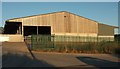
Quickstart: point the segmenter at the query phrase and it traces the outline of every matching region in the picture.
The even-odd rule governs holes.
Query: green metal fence
[[[119,48],[120,50],[120,45],[119,47],[116,41],[110,41],[114,39],[112,38],[108,38],[104,37],[106,38],[88,37],[72,36],[60,36],[44,35],[30,35],[32,36],[28,36],[25,38],[26,40],[25,42],[27,43],[29,48],[32,50],[44,51],[55,52],[73,52],[88,53],[98,53],[96,52],[101,53],[113,53],[115,52],[120,53]]]
[[[31,38],[31,49],[34,50],[38,50],[43,49],[41,50],[45,49],[54,48],[54,36],[48,35],[32,35]]]
[[[50,35],[31,35],[33,36],[29,37],[30,42],[28,43],[32,43],[29,45],[31,45],[31,49],[34,50],[48,50],[57,48],[59,46],[66,46],[64,47],[68,46],[72,46],[70,45],[75,46],[80,46],[82,42],[83,43],[93,42],[91,43],[96,42],[94,43],[105,41],[103,42],[114,40],[109,38],[104,38],[98,37],[100,38],[96,37],[88,37],[74,36],[56,36],[52,35],[54,36]]]

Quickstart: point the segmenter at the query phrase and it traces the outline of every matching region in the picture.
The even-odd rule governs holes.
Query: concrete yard
[[[44,66],[42,67],[47,66],[52,66],[47,63],[41,60],[34,59],[31,54],[27,48],[26,44],[23,42],[22,42],[18,43],[20,42],[16,43],[6,42],[2,44],[2,59],[3,57],[2,62],[2,67],[34,67],[41,66],[39,67]]]
[[[14,43],[4,42],[2,45],[3,48],[2,49],[3,53],[2,54],[3,61],[2,59],[2,66],[5,67],[91,67],[98,68],[98,69],[102,67],[118,67],[120,62],[120,57],[118,55],[108,54],[77,54],[63,53],[47,52],[37,52],[33,51],[31,53],[27,48],[26,44],[24,42],[22,43]]]
[[[49,53],[37,52],[33,52],[33,53],[36,58],[36,59],[43,60],[46,62],[51,64],[56,67],[118,67],[118,64],[120,61],[119,62],[120,58],[118,58],[118,56],[107,54],[73,54],[63,53],[65,54],[61,53]]]

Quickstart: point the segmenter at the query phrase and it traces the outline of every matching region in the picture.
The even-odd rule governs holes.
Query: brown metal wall
[[[52,30],[50,31],[53,33],[64,33],[65,29],[64,31],[64,16],[63,12],[59,12],[61,13],[51,14],[49,14],[38,16],[31,17],[27,18],[23,18],[23,25],[26,26],[31,26],[29,25],[34,26],[51,26]]]
[[[113,35],[114,33],[114,28],[109,26],[100,24],[97,22],[83,17],[73,14],[66,12],[55,12],[57,13],[46,14],[34,16],[21,18],[16,19],[12,19],[8,21],[13,21],[22,22],[22,25],[25,26],[51,26],[51,33],[55,34],[56,33],[63,33],[61,34],[70,33],[74,33],[78,34],[82,33],[86,33],[90,34],[88,33],[93,34],[91,33],[95,34],[96,32],[96,35],[99,31],[99,35]],[[98,28],[99,25],[99,30]]]
[[[98,27],[98,35],[101,36],[114,36],[114,27],[105,25],[106,24],[100,24],[99,22]]]
[[[98,23],[94,21],[90,20],[86,18],[81,17],[74,14],[68,13],[66,11],[65,15],[66,15],[65,21],[65,25],[66,29],[65,28],[67,34],[68,33],[79,33],[77,34],[82,33],[97,33],[98,32],[98,28],[96,27],[98,27]]]

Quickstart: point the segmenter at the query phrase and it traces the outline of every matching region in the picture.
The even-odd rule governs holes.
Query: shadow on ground
[[[33,59],[25,55],[17,54],[13,54],[10,53],[2,55],[2,67],[53,67],[53,66],[41,60]]]
[[[107,69],[112,68],[116,68],[114,69],[119,68],[120,62],[114,62],[106,60],[96,58],[83,56],[78,56],[80,57],[76,57],[76,58],[85,63],[89,65],[95,66],[96,68],[100,69],[104,69],[109,68]]]
[[[120,54],[112,54],[112,56],[117,57],[119,59],[120,58]]]

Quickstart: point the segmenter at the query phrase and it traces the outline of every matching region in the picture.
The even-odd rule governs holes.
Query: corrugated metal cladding
[[[99,35],[103,36],[101,35],[106,36],[113,36],[114,34],[114,27],[102,24],[98,24],[98,35]]]
[[[98,32],[98,22],[82,17],[68,12],[57,12],[53,13],[39,15],[31,16],[26,17],[18,18],[7,20],[7,21],[11,22],[9,21],[13,22],[11,21],[18,22],[22,22],[22,26],[51,26],[51,33],[55,34],[56,33],[64,33],[62,34],[69,33],[74,33],[78,34],[83,33],[89,33],[96,34],[100,31],[102,33],[103,30],[102,29],[100,30]],[[112,29],[114,28],[109,28]],[[99,28],[101,28],[100,26]]]

